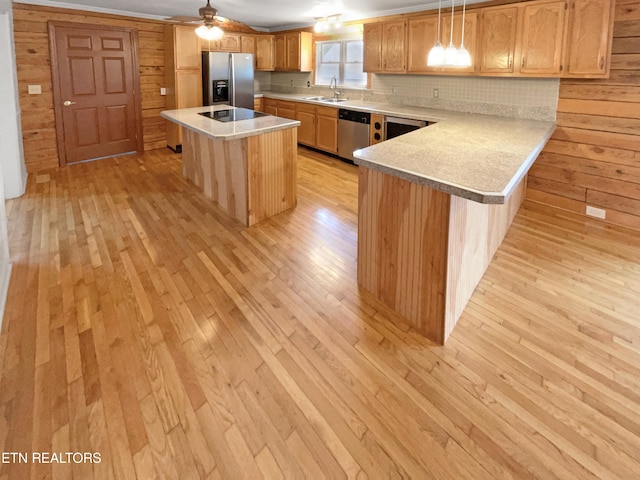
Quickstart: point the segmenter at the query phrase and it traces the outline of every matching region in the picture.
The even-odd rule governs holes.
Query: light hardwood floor
[[[31,175],[26,196],[7,203],[14,271],[0,341],[0,452],[100,452],[101,464],[0,463],[0,479],[57,478],[177,479],[182,478],[376,478],[455,479],[538,478],[591,479],[639,478],[640,466],[640,245],[638,234],[525,204],[445,347],[433,346],[356,285],[357,178],[355,167],[300,149],[298,207],[247,229],[223,214],[182,178],[179,157],[162,150]]]

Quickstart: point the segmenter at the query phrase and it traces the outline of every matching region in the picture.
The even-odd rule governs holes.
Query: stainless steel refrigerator
[[[250,109],[254,109],[254,60],[252,54],[240,53],[212,52],[202,52],[203,105],[212,105],[223,104]]]

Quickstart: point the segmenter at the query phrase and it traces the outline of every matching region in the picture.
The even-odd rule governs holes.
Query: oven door
[[[384,138],[385,140],[393,138],[427,126],[428,122],[424,121],[394,117],[386,116],[384,122]]]

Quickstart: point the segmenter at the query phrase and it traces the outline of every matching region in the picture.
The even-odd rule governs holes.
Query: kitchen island
[[[232,217],[249,226],[296,206],[297,146],[297,128],[301,122],[269,115],[234,121],[220,121],[200,114],[204,113],[221,118],[235,108],[224,105],[162,111],[161,116],[183,127],[183,175],[201,189],[205,195]]]
[[[356,162],[359,166],[358,269],[358,284],[407,319],[414,328],[438,344],[444,344],[507,232],[524,197],[526,174],[555,129],[555,123],[470,114],[457,114],[433,125],[355,152]]]

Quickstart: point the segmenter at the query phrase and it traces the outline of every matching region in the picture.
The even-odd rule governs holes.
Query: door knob
[[[64,101],[63,105],[65,106],[69,106],[77,103],[78,102],[67,101],[69,100],[65,101]]]

